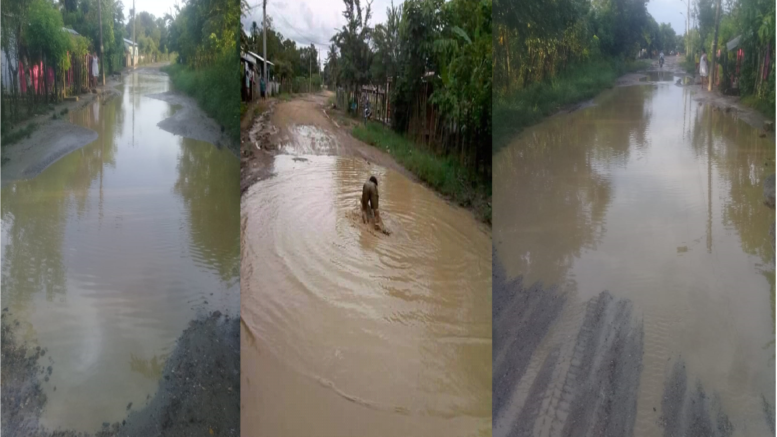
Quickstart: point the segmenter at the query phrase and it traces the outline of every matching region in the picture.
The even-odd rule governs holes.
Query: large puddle
[[[431,191],[398,173],[350,157],[278,155],[274,159],[274,176],[254,184],[244,196],[242,210],[243,229],[241,391],[241,428],[244,435],[384,436],[389,435],[426,436],[430,435],[487,436],[491,433],[491,244],[490,233],[479,225],[468,211],[450,206]],[[362,224],[358,208],[362,185],[372,173],[378,177],[384,221],[394,234],[386,237]]]
[[[558,285],[569,294],[568,307],[547,337],[574,339],[582,321],[585,304],[604,290],[633,304],[634,313],[644,326],[644,352],[638,390],[634,436],[664,435],[662,420],[673,412],[661,410],[664,389],[677,359],[685,360],[689,391],[700,383],[710,398],[719,399],[721,410],[729,417],[736,436],[771,435],[767,417],[774,417],[775,380],[774,313],[774,257],[772,229],[776,213],[763,205],[763,180],[774,171],[774,136],[759,138],[759,132],[730,114],[693,101],[689,89],[665,83],[611,89],[596,99],[595,106],[567,115],[553,117],[525,131],[494,158],[494,243],[498,257],[511,278],[523,275],[524,284]],[[553,344],[546,340],[537,348],[537,364],[548,354]],[[530,384],[520,384],[515,399],[527,398]]]
[[[143,96],[169,90],[167,76],[134,74],[124,79],[123,93],[102,103],[97,102],[70,114],[70,122],[98,131],[99,139],[59,160],[33,179],[7,183],[2,189],[2,304],[19,323],[20,339],[47,349],[43,366],[52,366],[49,378],[42,384],[48,400],[41,421],[48,428],[95,432],[105,422],[122,422],[131,402],[133,410],[140,409],[155,392],[165,360],[188,323],[199,314],[216,310],[237,314],[239,310],[239,161],[228,150],[218,150],[214,145],[174,136],[155,126],[174,111],[170,104]]]

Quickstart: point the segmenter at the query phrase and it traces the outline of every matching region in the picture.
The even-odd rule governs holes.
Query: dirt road
[[[120,76],[106,77],[106,85],[98,87],[95,92],[78,96],[78,100],[69,100],[52,106],[50,111],[27,120],[14,128],[21,129],[33,122],[37,126],[30,136],[3,147],[2,184],[15,180],[32,178],[63,157],[95,141],[99,134],[95,131],[75,124],[68,120],[68,114],[88,107],[102,105],[111,99],[119,96],[122,80]],[[147,96],[171,103],[176,108],[169,117],[159,122],[159,127],[175,135],[211,143],[219,147],[225,146],[238,155],[238,145],[227,136],[222,128],[199,108],[194,99],[177,91],[173,90]],[[121,75],[126,78],[131,73],[146,75],[167,75],[159,69],[168,63],[159,63],[140,67],[136,70],[125,70]]]
[[[401,166],[389,155],[352,137],[349,133],[349,128],[355,121],[337,116],[328,106],[328,102],[333,93],[327,91],[317,94],[299,96],[290,101],[271,99],[268,105],[268,110],[257,117],[251,127],[241,132],[241,189],[244,193],[250,185],[271,175],[272,156],[294,150],[301,153],[359,157],[371,163],[397,171],[414,181],[418,179]]]
[[[673,57],[663,67],[623,77],[621,83],[575,111],[559,114],[525,130],[494,157],[494,228],[493,281],[493,436],[551,437],[568,436],[774,436],[774,210],[764,204],[764,180],[774,173],[774,133],[764,133],[749,110],[722,105],[729,101],[685,83]]]
[[[344,120],[326,111],[327,94],[270,102],[270,109],[243,135],[241,269],[241,422],[245,436],[275,435],[336,437],[357,436],[491,436],[491,333],[490,229],[477,222],[470,211],[450,204],[399,167],[389,156],[350,137]],[[379,179],[381,216],[392,233],[387,236],[362,223],[359,210],[362,185],[371,175]]]
[[[160,123],[185,109],[153,96],[168,95],[170,80],[155,69],[142,69],[124,77],[111,98],[93,99],[87,106],[67,112],[67,125],[92,133],[96,139],[45,164],[35,175],[5,182],[2,188],[2,366],[2,436],[239,436],[239,260],[239,162],[232,152],[208,143],[168,132]],[[55,133],[49,142],[38,145],[42,150],[61,146]]]

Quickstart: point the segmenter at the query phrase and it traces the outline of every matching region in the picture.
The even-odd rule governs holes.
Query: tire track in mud
[[[492,350],[492,399],[493,417],[498,417],[507,404],[512,393],[526,371],[533,353],[547,333],[551,325],[558,317],[566,298],[552,290],[543,291],[540,284],[524,289],[521,276],[514,280],[507,280],[505,271],[497,261],[496,253],[492,253],[492,315],[493,319],[492,332],[493,345]]]
[[[688,387],[688,381],[685,362],[681,359],[677,359],[665,384],[664,393],[661,406],[663,415],[661,419],[664,430],[664,437],[730,437],[733,433],[733,426],[721,408],[719,399],[715,396],[708,396],[698,380],[694,387]]]
[[[570,335],[558,332],[563,308],[569,300],[568,295],[552,287],[544,289],[540,283],[525,288],[522,276],[509,281],[494,252],[493,257],[493,399],[494,435],[515,437],[532,436],[572,437],[595,436],[623,437],[633,435],[637,416],[637,400],[645,345],[643,322],[635,315],[631,300],[617,298],[605,290],[586,302],[582,322]],[[684,361],[677,359],[672,369],[668,369],[659,421],[664,430],[664,437],[730,437],[733,433],[733,427],[716,396],[708,396],[700,382],[689,388]],[[516,395],[519,383],[526,376],[532,378],[523,397]],[[519,404],[514,417],[504,417],[511,403]],[[531,360],[535,360],[534,371],[528,372]],[[545,356],[532,357],[544,350]]]

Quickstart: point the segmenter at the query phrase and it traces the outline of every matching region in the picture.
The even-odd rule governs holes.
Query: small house
[[[125,52],[124,59],[124,66],[136,66],[138,62],[138,47],[137,43],[129,39],[125,38],[123,39],[124,43]]]
[[[741,44],[742,36],[740,35],[730,40],[726,45],[726,49],[728,53],[735,53],[735,65],[732,71],[728,72],[727,76],[731,78],[730,88],[733,90],[738,90],[738,84],[742,63],[744,59],[744,52]]]

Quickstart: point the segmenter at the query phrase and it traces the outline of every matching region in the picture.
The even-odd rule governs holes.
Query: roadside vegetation
[[[656,22],[646,9],[646,3],[641,0],[614,0],[591,2],[587,0],[563,0],[556,2],[533,2],[527,7],[512,2],[500,2],[494,10],[496,33],[494,41],[494,116],[495,129],[494,153],[523,129],[566,106],[588,100],[603,90],[612,86],[617,78],[624,73],[648,67],[647,62],[634,62],[641,58],[655,57],[660,52],[678,51],[683,43],[669,24]]]
[[[523,129],[534,124],[566,107],[591,99],[604,90],[612,87],[618,77],[626,73],[649,68],[649,62],[643,61],[622,62],[612,58],[602,58],[578,65],[576,69],[564,71],[551,79],[530,84],[509,94],[497,98],[495,103],[497,107],[494,113],[494,140],[500,143],[493,146],[497,150]]]
[[[241,107],[235,103],[240,101],[240,75],[237,42],[241,9],[237,2],[226,2],[222,0],[189,0],[181,6],[176,4],[174,16],[168,15],[170,48],[177,53],[177,62],[162,69],[169,74],[175,87],[196,99],[200,107],[210,116],[215,119],[237,144],[239,138]]]
[[[399,5],[392,4],[386,10],[387,22],[373,24],[371,3],[343,0],[345,23],[332,38],[321,69],[318,64],[318,52],[315,46],[299,46],[276,30],[268,16],[267,37],[267,59],[275,64],[270,71],[272,79],[281,82],[280,100],[286,100],[294,93],[319,90],[321,83],[337,94],[326,103],[347,114],[359,118],[362,97],[369,94],[374,101],[372,109],[390,107],[390,116],[383,115],[380,121],[358,126],[352,132],[357,138],[389,152],[405,167],[431,186],[460,204],[473,208],[481,219],[490,223],[492,114],[491,110],[492,88],[492,0],[407,0]],[[261,23],[254,22],[243,31],[241,49],[263,55]]]
[[[271,67],[270,76],[280,84],[280,93],[285,94],[294,94],[314,92],[321,90],[322,78],[319,63],[320,53],[313,44],[306,46],[299,45],[294,41],[285,37],[273,27],[272,17],[268,15],[266,36],[267,58],[275,65]],[[245,52],[250,51],[263,57],[263,27],[255,21],[247,28],[243,28],[241,35],[241,50]]]
[[[352,132],[355,137],[390,154],[401,165],[431,187],[460,206],[473,208],[478,218],[487,223],[491,224],[491,206],[486,200],[491,198],[490,185],[481,180],[471,178],[469,171],[457,160],[452,157],[440,157],[430,151],[418,148],[414,142],[379,123],[370,122],[355,126]]]
[[[775,113],[775,2],[766,0],[735,0],[722,2],[713,0],[692,0],[692,15],[696,18],[697,26],[689,32],[684,41],[689,52],[684,68],[695,71],[702,49],[706,49],[710,59],[714,43],[720,52],[717,65],[718,89],[721,93],[742,96],[742,103],[754,108],[773,120]],[[716,9],[719,5],[721,9],[716,41]],[[729,50],[727,43],[738,37],[740,41]],[[741,57],[737,69],[737,56]]]
[[[354,136],[387,151],[409,170],[432,187],[461,204],[473,208],[481,219],[490,223],[491,171],[491,125],[492,63],[491,0],[408,0],[400,5],[392,5],[386,9],[387,21],[372,26],[370,5],[362,9],[358,2],[344,0],[346,23],[332,38],[323,73],[325,83],[338,93],[338,109],[348,112],[353,104],[361,108],[360,97],[365,86],[383,93],[388,88],[387,99],[392,112],[382,122],[354,127]],[[377,103],[374,110],[384,105],[385,100]]]

